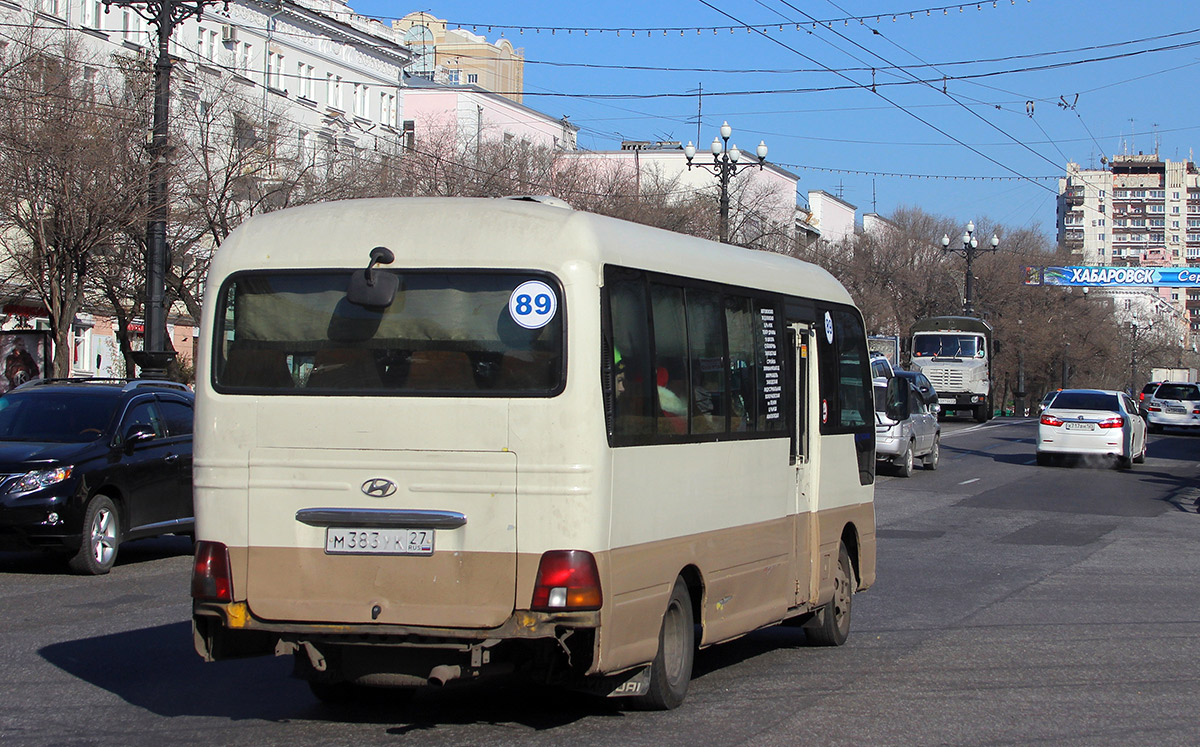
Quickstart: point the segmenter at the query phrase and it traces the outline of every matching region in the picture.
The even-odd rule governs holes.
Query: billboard
[[[1023,267],[1025,285],[1044,285],[1090,287],[1200,287],[1200,268],[1186,267],[1117,267],[1095,266],[1066,266],[1032,267]]]

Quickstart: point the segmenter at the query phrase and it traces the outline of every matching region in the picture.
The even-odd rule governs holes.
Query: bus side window
[[[696,434],[709,433],[723,433],[727,430],[725,346],[721,298],[719,294],[711,291],[687,289],[686,296],[690,368],[692,373],[691,392],[691,432]]]
[[[650,412],[654,397],[655,378],[652,372],[645,279],[640,273],[614,268],[607,270],[606,279],[612,339],[612,349],[608,351],[611,376],[604,382],[613,411],[611,427],[614,436],[645,436],[654,433],[654,419]]]
[[[651,291],[655,355],[656,381],[656,391],[658,402],[658,433],[663,434],[687,433],[688,429],[689,401],[689,379],[686,317],[683,304],[683,291],[680,287],[652,284]]]
[[[729,378],[730,432],[754,431],[755,427],[755,406],[757,401],[756,384],[756,370],[753,318],[750,309],[750,298],[727,295],[725,312],[729,354]]]

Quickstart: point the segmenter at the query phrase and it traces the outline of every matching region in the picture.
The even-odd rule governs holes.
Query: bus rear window
[[[214,388],[226,392],[297,394],[353,394],[473,396],[552,396],[563,389],[564,309],[560,283],[548,275],[525,272],[400,272],[396,298],[386,309],[358,306],[346,299],[350,271],[329,271],[237,274],[227,281],[220,296],[225,311],[218,314],[212,376]]]

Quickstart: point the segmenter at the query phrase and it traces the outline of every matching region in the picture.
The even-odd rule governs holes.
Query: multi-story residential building
[[[1157,153],[1114,156],[1105,169],[1084,169],[1075,163],[1068,163],[1065,177],[1059,179],[1058,243],[1069,251],[1074,264],[1129,266],[1167,266],[1200,265],[1200,173],[1193,162],[1162,159]],[[1196,341],[1200,339],[1200,298],[1198,293],[1163,288],[1156,293],[1157,301],[1132,302],[1128,294],[1146,294],[1154,291],[1124,291],[1116,307],[1118,313],[1138,307],[1174,310],[1167,314]]]
[[[1068,163],[1066,176],[1059,180],[1058,238],[1079,264],[1111,265],[1138,265],[1150,262],[1171,265],[1200,262],[1200,173],[1191,161],[1174,162],[1155,155],[1115,156],[1107,169],[1083,169],[1074,163]]]

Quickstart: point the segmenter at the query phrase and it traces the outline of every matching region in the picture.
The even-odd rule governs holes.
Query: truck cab
[[[939,402],[943,412],[970,412],[978,422],[986,422],[993,414],[992,363],[994,352],[992,327],[984,320],[972,317],[948,316],[922,320],[913,325],[911,332],[911,368],[927,376],[939,394]]]

